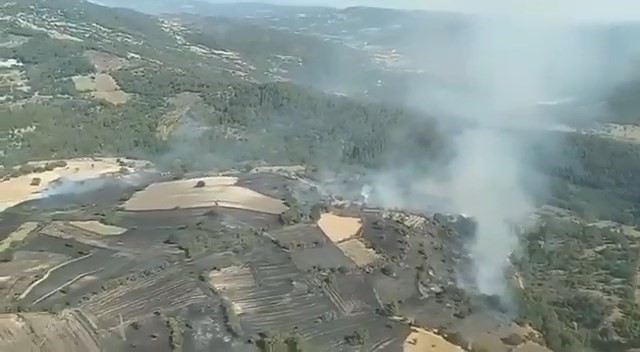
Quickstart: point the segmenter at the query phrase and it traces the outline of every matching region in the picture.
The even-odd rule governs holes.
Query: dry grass
[[[351,259],[359,266],[366,266],[371,264],[378,260],[379,258],[378,254],[370,248],[367,248],[361,240],[354,238],[343,242],[342,242],[337,245],[345,254],[345,255]]]
[[[403,352],[424,352],[428,351],[437,352],[465,352],[462,348],[447,341],[442,337],[432,332],[422,329],[414,329],[406,339],[403,345]]]
[[[326,236],[335,243],[338,243],[349,239],[359,233],[362,227],[362,223],[361,219],[350,217],[345,217],[327,213],[326,214],[322,214],[317,224]]]
[[[98,51],[87,51],[86,55],[94,66],[97,72],[108,72],[117,70],[124,67],[128,62],[126,59],[118,57],[109,53]]]
[[[98,92],[112,92],[120,89],[119,87],[114,79],[108,74],[103,73],[95,75],[94,79],[95,87]]]
[[[13,242],[19,242],[24,240],[28,235],[30,233],[37,228],[39,224],[35,222],[27,222],[22,224],[19,228],[7,236],[4,240],[0,241],[0,252],[4,252],[5,250],[9,249]]]
[[[72,77],[76,89],[81,92],[90,92],[93,97],[96,98],[105,100],[115,105],[123,104],[127,102],[129,98],[128,94],[122,91],[113,77],[106,73],[99,73],[99,74],[88,76],[76,76]]]
[[[134,194],[124,205],[126,210],[133,211],[166,210],[177,208],[193,208],[217,206],[249,210],[271,214],[279,214],[288,209],[281,200],[275,199],[246,188],[235,185],[238,178],[221,176],[165,182],[153,184],[141,191]],[[200,181],[206,184],[202,187],[193,187]]]
[[[80,92],[86,92],[95,91],[96,89],[96,85],[92,76],[73,76],[72,79],[74,83],[76,90]]]
[[[0,211],[16,205],[28,200],[39,198],[41,192],[47,188],[50,183],[61,178],[78,181],[96,178],[107,174],[119,172],[122,167],[117,163],[116,158],[103,158],[94,160],[90,158],[66,159],[67,166],[63,168],[59,168],[54,170],[28,174],[6,180],[0,181]],[[30,162],[29,165],[36,166],[43,166],[52,161],[39,161],[35,162]],[[40,184],[36,186],[31,185],[33,178],[41,178]],[[143,162],[139,161],[132,161],[140,168]],[[129,161],[123,158],[123,161]]]
[[[104,100],[112,104],[116,105],[120,105],[126,103],[129,99],[129,95],[123,91],[117,90],[119,91],[100,92],[102,91],[93,92],[91,93],[93,97],[99,99]]]
[[[82,324],[83,319],[78,316],[83,313],[68,310],[56,315],[46,313],[0,314],[0,351],[18,351],[25,352],[34,351],[71,352],[85,352],[100,351],[96,330]]]
[[[125,233],[128,229],[115,226],[107,225],[102,223],[98,221],[73,221],[68,223],[75,227],[101,235],[106,236],[117,236]]]

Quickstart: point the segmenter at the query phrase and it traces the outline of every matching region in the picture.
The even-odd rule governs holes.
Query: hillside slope
[[[130,10],[105,8],[85,1],[63,0],[6,2],[2,9],[2,46],[4,103],[1,108],[4,113],[2,146],[4,162],[14,164],[31,158],[62,157],[97,154],[123,154],[147,157],[165,156],[193,164],[192,155],[197,153],[203,161],[215,150],[215,159],[206,163],[245,160],[266,160],[274,162],[375,163],[383,157],[380,152],[392,137],[385,126],[409,121],[416,114],[393,107],[358,102],[285,82],[274,82],[276,70],[281,76],[290,70],[281,67],[283,62],[292,67],[302,64],[303,71],[293,72],[293,76],[319,71],[308,60],[324,61],[316,56],[325,52],[324,47],[305,37],[272,31],[255,38],[258,28],[232,21],[201,18],[172,20],[144,15]],[[419,118],[428,134],[436,134],[434,123],[427,118]],[[179,131],[177,141],[166,139],[174,131]],[[225,31],[236,31],[245,35],[226,35]],[[273,133],[268,136],[261,132],[268,127]],[[420,143],[414,138],[404,139],[411,143]],[[264,154],[265,145],[269,145],[270,154]]]
[[[0,10],[0,158],[7,211],[3,213],[0,269],[17,282],[5,294],[11,314],[27,309],[56,311],[67,304],[87,314],[63,308],[64,324],[56,325],[49,314],[31,313],[20,316],[28,326],[51,325],[60,336],[39,329],[23,340],[25,349],[46,338],[65,348],[74,342],[66,337],[79,333],[85,350],[96,350],[99,330],[84,321],[98,320],[101,331],[120,331],[105,338],[123,350],[123,341],[154,350],[183,342],[190,347],[202,342],[202,331],[216,331],[201,350],[217,344],[230,351],[240,347],[298,345],[301,335],[319,346],[337,350],[414,351],[429,345],[456,349],[418,327],[412,331],[401,317],[422,327],[437,328],[458,345],[493,351],[523,351],[543,343],[556,351],[612,350],[640,346],[637,275],[639,206],[640,144],[612,133],[590,133],[577,129],[536,131],[525,157],[548,180],[550,193],[540,195],[539,226],[522,233],[522,250],[509,273],[518,306],[519,326],[509,323],[493,297],[478,297],[458,289],[454,274],[465,257],[461,242],[472,240],[472,223],[439,214],[419,214],[371,209],[337,199],[363,198],[361,174],[390,169],[401,193],[389,196],[430,203],[411,183],[450,159],[450,138],[468,126],[454,118],[443,127],[425,113],[400,107],[410,87],[409,75],[424,81],[422,67],[413,65],[407,53],[420,54],[420,48],[396,41],[405,29],[398,22],[418,27],[424,17],[409,13],[360,8],[341,10],[285,8],[226,5],[157,16],[75,0],[32,0],[16,2],[3,1]],[[34,194],[59,175],[115,173],[126,180],[127,161],[115,158],[101,171],[102,156],[150,158],[162,172],[152,172],[142,185],[107,181],[105,188],[49,198]],[[631,83],[614,92],[610,122],[636,122],[637,87]],[[425,24],[435,39],[444,31],[463,39],[466,25],[430,13],[434,21]],[[316,166],[357,180],[335,180],[336,187],[320,195]],[[27,160],[67,158],[93,156],[56,168],[60,161],[23,165]],[[3,315],[7,334],[16,334],[17,316]],[[326,230],[337,223],[357,228],[363,226],[358,234]],[[165,300],[138,310],[138,303],[150,300],[157,289]],[[224,171],[226,176],[205,178],[193,171]],[[244,289],[225,291],[232,282]],[[275,167],[271,164],[302,164],[291,167]],[[369,326],[371,337],[357,326]],[[343,97],[323,91],[349,93]],[[173,304],[180,312],[164,309]]]

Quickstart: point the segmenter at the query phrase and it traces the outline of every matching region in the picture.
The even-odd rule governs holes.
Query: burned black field
[[[509,349],[499,339],[517,331],[525,340],[536,334],[517,327],[456,289],[455,272],[462,254],[462,240],[450,218],[408,214],[365,208],[356,204],[333,204],[328,200],[313,204],[294,197],[297,180],[276,174],[254,173],[181,180],[156,175],[135,186],[109,182],[99,189],[29,201],[6,210],[1,216],[0,307],[0,335],[10,337],[0,340],[0,350],[35,351],[45,346],[52,351],[261,351],[287,350],[336,351],[458,351],[476,338],[492,336],[504,351]],[[468,328],[478,319],[494,322],[491,331]],[[323,199],[318,194],[308,199]]]

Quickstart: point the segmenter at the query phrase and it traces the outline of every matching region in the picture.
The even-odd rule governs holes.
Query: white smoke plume
[[[424,60],[435,66],[434,72],[442,72],[437,81],[447,83],[439,86],[429,82],[419,82],[415,87],[411,103],[450,124],[452,120],[462,131],[454,134],[456,157],[436,176],[432,171],[414,170],[411,197],[397,197],[399,187],[389,180],[397,179],[397,169],[375,177],[373,190],[367,190],[367,196],[374,192],[383,204],[399,207],[415,207],[415,194],[422,194],[423,208],[432,207],[435,201],[440,211],[467,214],[478,222],[475,239],[469,248],[474,264],[474,282],[464,283],[466,287],[482,294],[506,297],[507,289],[505,271],[509,265],[509,257],[517,249],[518,241],[512,225],[521,223],[536,209],[534,198],[547,190],[539,181],[540,174],[524,159],[531,151],[526,149],[532,140],[541,136],[534,131],[554,129],[560,121],[543,107],[570,104],[581,96],[606,93],[629,72],[631,59],[637,51],[631,50],[620,52],[611,51],[611,41],[601,34],[607,30],[600,21],[588,21],[578,16],[535,16],[506,10],[466,18],[464,33],[451,53],[441,50],[434,63],[432,52],[440,50],[425,42]],[[594,118],[585,114],[584,119]]]
[[[536,106],[541,102],[571,100],[566,94],[580,94],[591,85],[606,85],[612,82],[601,82],[602,71],[611,68],[608,64],[610,53],[603,52],[602,42],[590,37],[586,31],[589,25],[582,21],[560,18],[515,15],[503,13],[498,16],[481,16],[474,19],[471,25],[464,60],[456,69],[457,89],[441,90],[429,88],[421,93],[426,108],[445,116],[453,116],[469,127],[456,137],[456,157],[448,167],[449,176],[445,183],[436,183],[439,193],[446,196],[457,211],[472,216],[478,223],[475,240],[469,248],[474,263],[473,288],[483,294],[504,296],[506,292],[505,271],[509,264],[509,257],[517,247],[518,240],[512,226],[513,222],[521,222],[535,210],[534,196],[545,189],[531,189],[522,181],[536,172],[523,161],[524,157],[529,136],[521,132],[537,128],[552,128],[555,124],[553,116],[549,116]],[[514,133],[514,128],[521,133]]]

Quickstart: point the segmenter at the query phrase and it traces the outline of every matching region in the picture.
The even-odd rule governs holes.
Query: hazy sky
[[[640,1],[636,0],[252,0],[254,1],[278,4],[297,5],[320,5],[336,7],[345,7],[358,5],[380,7],[388,7],[410,9],[418,9],[475,12],[496,12],[514,14],[557,16],[585,19],[610,20],[640,20]],[[229,0],[207,0],[213,2],[234,2]]]

